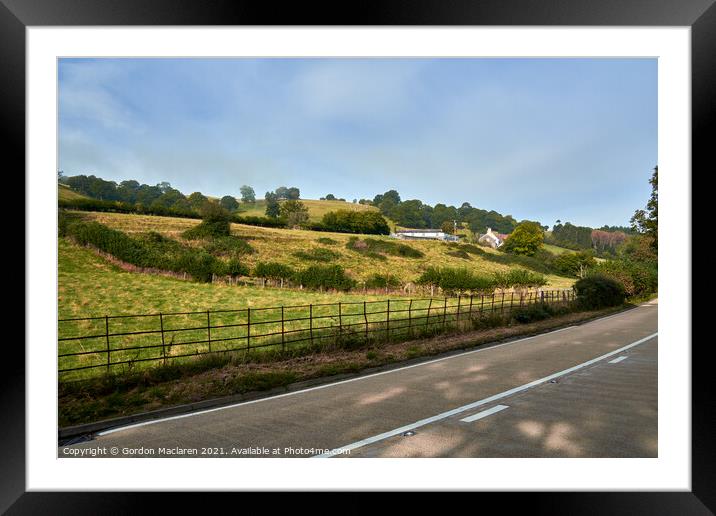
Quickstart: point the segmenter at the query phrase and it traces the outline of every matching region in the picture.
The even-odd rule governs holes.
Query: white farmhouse
[[[458,241],[459,237],[448,234],[438,229],[425,229],[421,230],[401,230],[391,234],[392,238],[404,239],[427,240]]]
[[[487,233],[480,235],[478,239],[479,244],[487,245],[493,248],[497,248],[503,245],[505,238],[508,236],[503,234],[493,232],[491,228],[487,227]]]

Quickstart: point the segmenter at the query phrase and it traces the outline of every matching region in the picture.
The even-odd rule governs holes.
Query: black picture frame
[[[437,0],[389,1],[330,5],[287,2],[278,7],[271,3],[235,1],[107,0],[0,0],[0,93],[2,132],[6,158],[11,155],[18,171],[25,168],[25,30],[27,26],[192,25],[435,25],[690,26],[692,39],[692,169],[705,172],[710,155],[716,110],[716,11],[713,0],[568,0],[454,0],[449,2]],[[715,427],[713,390],[708,380],[706,352],[710,339],[704,339],[702,347],[692,345],[692,490],[688,492],[652,492],[483,494],[479,497],[498,497],[503,511],[528,502],[532,513],[641,514],[710,514],[716,507],[716,460],[716,446],[711,436]],[[140,513],[150,508],[149,497],[161,496],[164,511],[176,507],[189,510],[194,502],[187,493],[53,493],[25,492],[25,353],[19,346],[8,346],[3,354],[5,365],[0,392],[3,412],[0,469],[0,510],[13,514],[108,514]],[[354,511],[371,510],[374,503],[366,496],[350,504]],[[290,502],[296,504],[316,507],[313,501],[299,495]],[[242,497],[242,505],[246,503],[246,493],[221,495]],[[25,199],[24,181],[19,185]]]

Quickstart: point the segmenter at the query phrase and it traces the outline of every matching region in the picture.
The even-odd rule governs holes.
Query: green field
[[[379,211],[373,206],[341,201],[327,201],[304,199],[299,200],[308,208],[309,220],[312,222],[319,222],[325,214],[331,211],[343,210],[356,211]],[[263,200],[258,200],[253,204],[247,204],[241,203],[237,213],[241,216],[265,216],[266,202]]]
[[[294,253],[309,252],[317,248],[328,249],[338,255],[331,263],[341,265],[348,274],[360,282],[367,280],[372,274],[393,275],[404,285],[413,282],[430,266],[464,267],[480,274],[491,274],[495,272],[505,272],[520,267],[518,259],[489,248],[482,248],[485,254],[462,257],[449,254],[461,249],[459,245],[438,241],[399,241],[425,254],[419,258],[410,258],[388,255],[381,260],[346,248],[346,244],[353,235],[348,234],[258,227],[239,224],[231,224],[232,235],[246,239],[256,252],[245,256],[243,261],[251,268],[258,262],[275,261],[296,268],[302,268],[316,263],[297,257]],[[171,238],[180,239],[183,232],[199,223],[198,220],[155,216],[93,212],[80,213],[83,218],[99,222],[128,234],[155,231]],[[573,279],[552,275],[545,275],[548,282],[547,288],[569,288],[574,283]],[[394,243],[398,241],[387,236],[370,235],[365,237]],[[318,238],[329,238],[337,243],[333,245],[320,244]]]
[[[86,199],[89,198],[73,190],[69,186],[62,184],[58,184],[58,199],[64,201],[70,201],[80,199]]]
[[[99,317],[95,320],[63,321],[58,323],[58,337],[96,336],[88,339],[59,341],[58,354],[86,353],[78,356],[60,356],[59,369],[90,367],[84,370],[62,373],[62,380],[79,379],[105,373],[107,345],[111,351],[111,372],[124,372],[162,363],[153,359],[167,357],[171,360],[189,360],[198,353],[251,349],[258,350],[307,347],[326,339],[335,341],[337,328],[341,326],[340,336],[350,337],[353,332],[362,338],[367,327],[376,338],[393,323],[391,334],[410,331],[405,325],[417,330],[454,323],[473,306],[471,299],[409,299],[359,293],[323,293],[293,290],[190,282],[163,276],[125,272],[92,252],[60,237],[58,247],[58,297],[59,319]],[[496,302],[519,304],[518,297],[509,294],[474,299],[474,309],[489,309]],[[288,332],[284,336],[268,334],[283,331]],[[141,317],[117,317],[140,314],[149,314]],[[389,308],[391,312],[390,321],[385,313]],[[106,337],[106,333],[123,335]],[[210,336],[207,329],[210,316]]]
[[[543,246],[544,249],[552,253],[552,254],[559,255],[566,253],[574,253],[575,251],[566,248],[544,243]]]

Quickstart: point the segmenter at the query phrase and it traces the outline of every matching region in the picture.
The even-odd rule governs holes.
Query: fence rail
[[[150,365],[211,354],[258,351],[270,348],[285,351],[289,346],[314,345],[328,341],[367,341],[371,339],[388,339],[398,335],[409,336],[414,332],[428,329],[437,333],[455,329],[491,315],[511,315],[513,310],[535,304],[568,305],[576,298],[572,289],[560,290],[509,292],[454,297],[358,301],[267,307],[145,314],[58,319],[58,371],[62,382],[118,370],[130,370],[142,364]]]

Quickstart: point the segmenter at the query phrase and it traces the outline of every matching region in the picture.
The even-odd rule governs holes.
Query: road
[[[58,457],[96,456],[116,456],[336,457],[658,457],[657,422],[657,304],[656,300],[620,314],[549,333],[371,375],[245,403],[142,423],[104,432],[91,441],[58,448]]]

